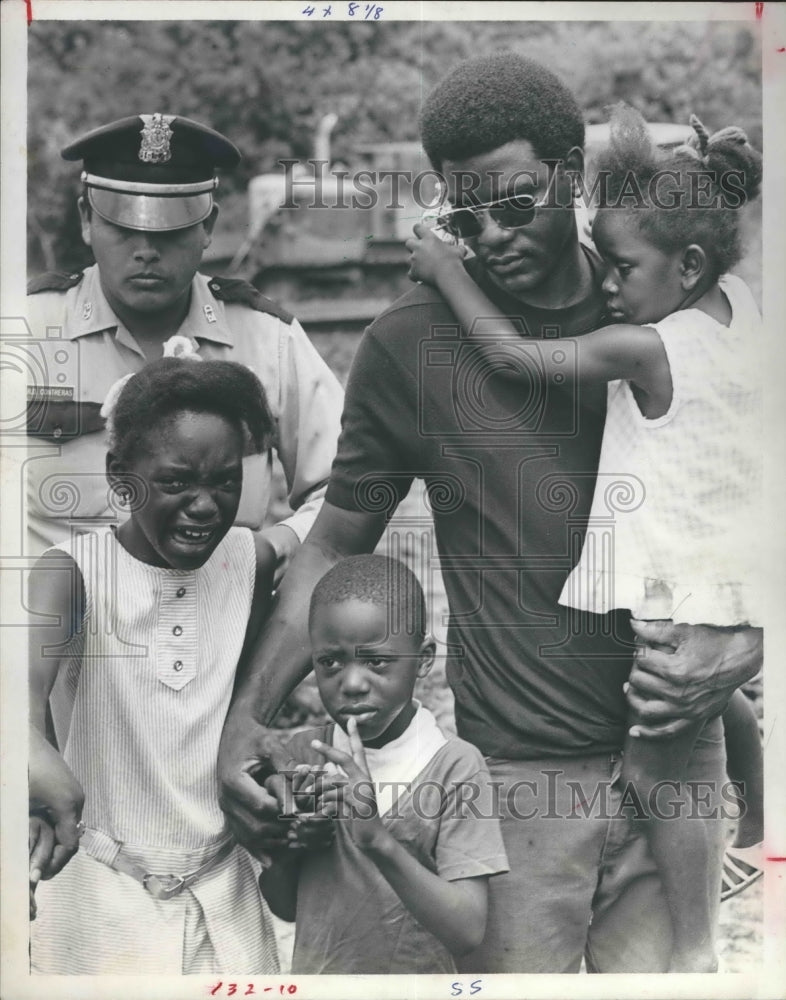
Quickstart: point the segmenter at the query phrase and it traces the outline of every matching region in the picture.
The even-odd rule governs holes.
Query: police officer
[[[277,427],[273,443],[285,473],[292,516],[263,532],[277,552],[279,576],[311,525],[321,504],[335,449],[343,400],[340,385],[308,340],[298,322],[245,281],[206,277],[196,272],[210,239],[218,212],[214,199],[217,169],[233,169],[241,159],[238,149],[220,133],[186,118],[158,113],[128,117],[92,131],[61,151],[66,160],[83,161],[83,193],[78,202],[84,241],[92,248],[96,263],[80,274],[49,273],[31,282],[28,319],[40,360],[39,373],[28,390],[28,555],[35,555],[77,532],[124,516],[108,489],[104,474],[105,444],[100,407],[113,382],[162,354],[162,344],[173,335],[187,337],[203,358],[239,361],[251,367],[264,385]],[[247,459],[238,522],[261,530],[270,498],[272,455]]]

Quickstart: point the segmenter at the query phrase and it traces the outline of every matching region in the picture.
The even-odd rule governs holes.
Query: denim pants
[[[619,783],[620,753],[521,761],[487,758],[491,777],[497,791],[503,837],[511,871],[489,879],[489,913],[486,937],[479,948],[457,960],[460,972],[511,973],[541,973],[578,972],[584,956],[587,971],[607,973],[654,973],[667,971],[672,947],[671,920],[657,868],[651,855],[643,823],[634,821],[636,805]],[[722,720],[718,717],[704,727],[689,762],[688,781],[696,782],[691,820],[706,823],[712,861],[707,875],[710,898],[719,902],[721,866],[726,825],[722,792],[726,778]],[[668,809],[668,788],[664,787],[657,801]]]

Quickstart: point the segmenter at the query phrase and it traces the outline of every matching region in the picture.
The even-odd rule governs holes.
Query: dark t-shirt
[[[557,604],[562,585],[579,556],[594,489],[605,414],[606,385],[587,386],[556,378],[546,384],[534,369],[527,381],[504,379],[479,362],[478,352],[436,289],[422,285],[400,298],[365,331],[349,377],[340,439],[327,494],[329,503],[347,510],[393,511],[417,476],[425,481],[433,514],[439,562],[450,604],[447,672],[455,696],[458,734],[489,756],[529,759],[607,751],[622,746],[627,712],[622,687],[632,665],[628,614],[590,615]],[[587,251],[597,284],[589,298],[564,310],[537,310],[510,297],[488,281],[476,260],[467,265],[473,277],[499,308],[522,324],[522,335],[543,341],[543,350],[560,351],[558,337],[580,335],[602,325],[603,302],[598,261]]]

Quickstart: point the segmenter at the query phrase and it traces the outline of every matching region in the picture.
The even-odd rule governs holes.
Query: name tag
[[[27,402],[40,402],[52,400],[63,401],[70,401],[74,399],[74,386],[27,385]]]

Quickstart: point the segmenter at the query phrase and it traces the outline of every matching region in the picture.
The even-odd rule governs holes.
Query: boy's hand
[[[319,805],[322,812],[327,815],[337,816],[349,824],[350,835],[359,848],[365,851],[378,848],[381,842],[389,836],[378,814],[374,785],[371,779],[362,742],[358,733],[356,720],[350,716],[347,725],[351,756],[317,740],[312,741],[312,747],[333,763],[341,767],[347,776],[346,781],[336,780],[324,783]]]
[[[455,268],[461,266],[466,253],[465,246],[447,244],[425,225],[418,223],[412,228],[415,235],[404,242],[411,254],[408,275],[413,281],[421,281],[436,286],[442,278],[448,277]]]
[[[289,849],[294,850],[321,851],[331,846],[335,838],[335,821],[332,817],[319,813],[305,813],[297,815],[293,818],[289,834]]]

